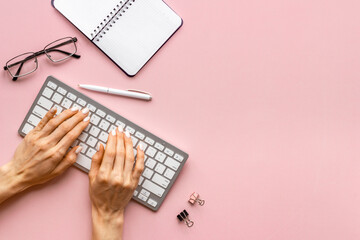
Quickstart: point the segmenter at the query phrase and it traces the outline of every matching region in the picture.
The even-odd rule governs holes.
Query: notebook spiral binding
[[[99,42],[101,38],[105,35],[107,31],[109,31],[112,26],[116,23],[116,21],[120,19],[125,13],[133,4],[136,0],[122,0],[113,9],[102,22],[98,25],[96,29],[94,29],[94,33],[91,33],[91,37],[96,38],[96,42],[97,40]]]

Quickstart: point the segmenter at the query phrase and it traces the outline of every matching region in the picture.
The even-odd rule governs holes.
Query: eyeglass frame
[[[77,50],[76,41],[77,43],[77,38],[75,37],[65,37],[54,41],[46,45],[43,50],[41,50],[37,52],[29,52],[18,55],[7,61],[6,65],[4,66],[4,70],[7,70],[10,75],[11,76],[13,81],[16,81],[19,77],[23,77],[28,75],[34,72],[38,69],[38,63],[37,56],[44,54],[54,63],[61,62],[68,59],[68,58],[73,57],[78,59],[82,56],[76,54]],[[34,70],[23,75],[15,76],[20,73],[22,67],[25,62],[30,60],[32,59],[35,58],[35,60],[36,66]],[[75,51],[74,53],[70,53],[59,49],[53,49],[70,43],[73,42],[75,47]],[[63,58],[64,59],[56,60],[52,59],[48,52],[52,52],[50,51],[55,51],[60,52],[67,55],[67,57]],[[22,60],[12,64],[10,66],[7,64],[13,60],[25,54],[31,54],[31,55]],[[64,42],[47,49],[46,48],[52,44],[63,39],[69,39],[69,41]],[[13,66],[17,65],[20,64],[19,68],[14,76],[9,69]]]

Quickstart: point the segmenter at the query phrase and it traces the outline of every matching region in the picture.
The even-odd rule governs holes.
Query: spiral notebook
[[[162,46],[182,25],[182,19],[167,5],[161,0],[58,0],[52,0],[52,5],[74,25],[90,40],[100,49],[117,65],[129,76],[134,76]]]

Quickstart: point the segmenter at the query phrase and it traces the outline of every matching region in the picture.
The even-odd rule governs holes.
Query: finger
[[[97,148],[97,152],[93,155],[92,159],[91,168],[89,172],[89,177],[90,179],[94,179],[97,175],[99,169],[101,165],[104,153],[104,146],[100,143],[98,143]]]
[[[54,107],[48,111],[38,124],[35,128],[36,131],[40,131],[52,118],[53,120],[53,118],[57,111],[57,108]]]
[[[129,132],[127,131],[126,130],[124,139],[125,141],[125,152],[126,150],[125,160],[124,175],[125,179],[127,179],[132,175],[132,171],[134,164],[134,156],[132,140]]]
[[[104,172],[105,174],[109,174],[113,167],[115,158],[116,156],[116,140],[117,142],[116,135],[116,131],[114,128],[109,134],[104,155],[103,160],[100,167],[100,171]]]
[[[133,170],[133,175],[132,173],[133,179],[137,182],[138,182],[141,175],[144,169],[144,148],[142,144],[140,143],[137,148],[137,156],[135,166]]]
[[[71,166],[76,162],[77,156],[81,151],[82,149],[81,145],[76,147],[72,148],[61,161],[53,171],[53,173],[56,177],[64,172]]]
[[[122,174],[124,169],[125,153],[124,136],[123,129],[120,125],[117,130],[117,139],[116,150],[116,154],[114,166],[113,170],[118,174]]]
[[[70,132],[71,132],[74,127],[78,125],[77,124],[83,121],[88,115],[89,110],[88,108],[84,108],[82,111],[78,111],[75,115],[73,115],[65,121],[60,124],[49,136],[49,140],[53,142],[58,142],[65,136]],[[76,139],[75,137],[74,141]],[[81,131],[79,134],[80,135]]]
[[[70,109],[64,111],[54,118],[48,121],[41,131],[41,132],[43,136],[47,136],[50,134],[63,122],[74,115],[78,112],[78,108],[74,107]]]
[[[88,125],[89,123],[90,118],[91,117],[87,116],[80,122],[71,130],[63,137],[57,145],[58,151],[66,151],[71,145],[79,136]]]

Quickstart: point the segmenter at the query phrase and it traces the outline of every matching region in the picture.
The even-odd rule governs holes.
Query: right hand
[[[122,128],[118,128],[110,132],[106,146],[106,150],[102,144],[98,145],[97,153],[93,156],[92,161],[91,169],[89,173],[90,189],[90,197],[92,202],[93,230],[94,239],[112,239],[116,234],[121,234],[122,228],[124,209],[132,197],[134,191],[138,185],[139,179],[144,168],[144,153],[140,146],[137,147],[137,157],[135,167],[134,164],[134,156],[132,140],[128,132],[124,133]]]

